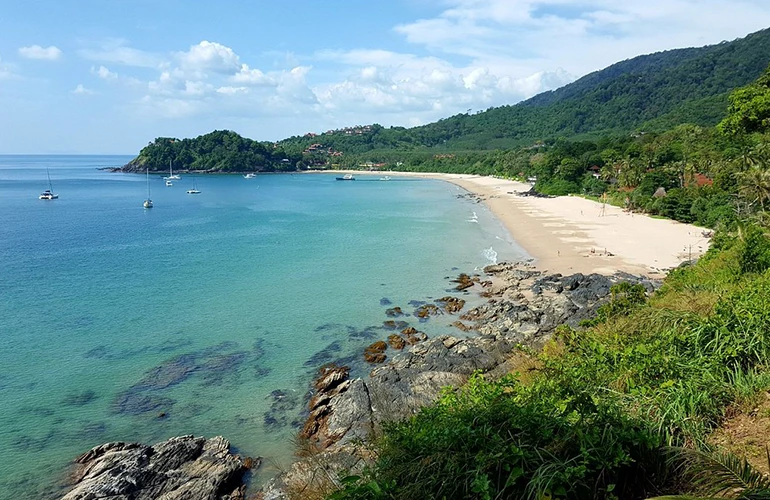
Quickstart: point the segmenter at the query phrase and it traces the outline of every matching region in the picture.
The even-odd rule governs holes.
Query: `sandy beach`
[[[406,173],[386,172],[391,176],[414,176],[439,179],[451,182],[477,195],[502,222],[515,240],[535,259],[534,264],[543,271],[570,274],[578,272],[612,274],[620,271],[660,278],[670,269],[691,258],[696,258],[708,249],[709,239],[703,235],[705,228],[624,211],[618,207],[603,204],[575,196],[544,198],[521,196],[517,193],[530,190],[528,184],[492,177],[458,174]],[[357,175],[386,175],[381,172],[351,172]]]

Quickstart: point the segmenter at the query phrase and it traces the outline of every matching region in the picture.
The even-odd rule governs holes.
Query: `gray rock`
[[[230,454],[228,441],[221,437],[206,439],[201,437],[181,436],[150,446],[134,443],[108,443],[92,449],[76,459],[76,470],[73,476],[74,486],[61,500],[92,500],[106,498],[117,500],[149,500],[153,499],[174,500],[234,500],[243,498],[242,476],[247,469],[246,464],[241,458]]]

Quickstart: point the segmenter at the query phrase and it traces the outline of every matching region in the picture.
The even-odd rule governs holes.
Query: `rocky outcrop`
[[[457,283],[456,290],[461,291],[472,287],[475,283],[479,282],[479,277],[477,276],[472,277],[464,273],[463,273],[458,276],[459,277],[451,282]]]
[[[461,316],[462,320],[473,321],[480,334],[501,337],[533,347],[539,347],[550,338],[550,333],[562,323],[576,328],[584,320],[595,317],[597,308],[608,300],[611,286],[619,281],[628,281],[643,285],[649,293],[661,285],[658,281],[623,273],[613,276],[594,274],[585,275],[580,273],[568,276],[557,274],[545,275],[525,265],[506,263],[485,268],[485,272],[494,277],[485,294],[491,298],[488,303]]]
[[[446,296],[436,301],[441,304],[447,313],[452,314],[459,312],[463,308],[465,304],[465,300],[457,297],[450,296]]]
[[[364,358],[367,362],[372,363],[383,363],[387,357],[384,353],[387,348],[388,344],[383,341],[377,341],[364,349]]]
[[[298,438],[305,440],[313,449],[325,449],[345,438],[349,440],[366,437],[372,428],[371,418],[366,418],[370,413],[371,404],[367,388],[361,379],[349,380],[349,367],[331,364],[320,368],[319,373],[314,383],[315,393],[309,404],[309,415]]]
[[[77,458],[72,476],[73,487],[61,500],[87,500],[103,498],[118,500],[148,500],[162,498],[166,500],[188,500],[195,499],[218,500],[235,500],[244,498],[242,478],[248,468],[260,466],[260,459],[243,459],[230,453],[228,441],[221,437],[206,439],[201,437],[181,436],[151,446],[135,443],[112,442],[96,447]]]
[[[457,326],[465,330],[475,330],[479,335],[461,338],[445,335],[413,343],[409,340],[420,333],[410,327],[401,332],[408,346],[390,358],[389,362],[372,370],[368,377],[351,380],[345,379],[335,390],[322,396],[317,393],[311,402],[309,425],[314,432],[303,436],[312,442],[318,455],[311,460],[299,460],[287,472],[269,482],[262,490],[263,497],[272,499],[285,498],[286,491],[297,491],[314,478],[330,476],[342,470],[356,471],[367,459],[367,449],[356,444],[364,440],[385,421],[404,418],[434,401],[444,386],[461,386],[473,372],[480,371],[494,379],[511,372],[513,355],[521,344],[540,347],[560,324],[578,326],[581,321],[595,316],[596,309],[607,301],[612,283],[624,280],[641,283],[650,291],[659,286],[657,282],[629,275],[607,277],[597,274],[564,276],[557,274],[545,275],[525,263],[504,264],[485,267],[488,280],[462,275],[457,281],[462,287],[480,285],[489,302],[463,314]],[[324,473],[313,472],[314,464],[324,463]],[[311,423],[320,416],[323,420],[322,424]]]

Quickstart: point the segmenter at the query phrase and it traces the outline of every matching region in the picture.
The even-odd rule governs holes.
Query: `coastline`
[[[540,198],[520,196],[516,193],[530,190],[530,185],[489,177],[457,174],[358,172],[353,175],[420,177],[446,181],[461,187],[487,206],[514,238],[535,260],[532,270],[528,264],[490,266],[498,269],[489,275],[495,279],[476,284],[475,290],[492,292],[493,300],[461,320],[474,324],[482,335],[465,338],[443,335],[423,340],[399,353],[391,354],[395,348],[391,345],[386,363],[372,368],[368,377],[350,379],[344,369],[327,373],[316,381],[318,392],[310,402],[311,417],[305,427],[314,430],[308,439],[325,449],[323,457],[344,470],[348,463],[363,463],[353,443],[365,439],[376,425],[398,409],[410,413],[431,402],[443,386],[461,386],[470,374],[478,370],[496,376],[512,369],[514,347],[524,343],[535,346],[547,338],[551,329],[570,317],[575,321],[590,314],[609,291],[610,277],[598,276],[555,278],[547,273],[611,275],[620,271],[654,277],[666,269],[646,264],[668,257],[673,267],[688,256],[682,253],[667,255],[682,234],[656,236],[657,223],[647,229],[645,220],[684,228],[684,235],[700,234],[702,228],[623,212],[615,207],[604,207],[604,214],[598,214],[602,204],[576,197]],[[290,465],[288,477],[299,477],[299,484],[311,484],[312,479],[302,473],[306,464],[300,460]],[[628,241],[624,228],[633,236],[663,239],[667,245],[655,245],[650,250],[635,239]],[[269,480],[265,488],[291,489],[290,480]],[[603,241],[610,241],[606,251],[615,255],[604,255]],[[582,302],[586,293],[592,297],[587,305]],[[262,498],[284,498],[263,493]],[[580,292],[580,298],[570,298],[572,292]],[[611,208],[622,213],[613,215]]]
[[[688,260],[703,255],[711,242],[703,234],[704,228],[671,220],[654,218],[646,215],[625,211],[621,208],[575,196],[541,198],[519,195],[532,187],[528,184],[493,177],[465,174],[394,172],[371,172],[332,170],[325,173],[352,173],[356,175],[415,177],[437,179],[452,183],[477,196],[503,224],[514,240],[534,258],[535,267],[544,272],[567,274],[582,273],[614,274],[620,272],[661,278],[671,269]]]

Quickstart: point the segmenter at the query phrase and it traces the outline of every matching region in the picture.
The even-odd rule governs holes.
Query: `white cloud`
[[[314,91],[310,88],[306,82],[306,77],[312,68],[308,66],[298,66],[282,74],[278,85],[276,89],[277,93],[276,100],[285,101],[290,105],[293,103],[300,103],[305,105],[318,103],[317,97]]]
[[[248,87],[242,87],[224,86],[216,89],[216,92],[227,95],[232,95],[242,93],[248,93],[249,91]]]
[[[90,48],[82,49],[77,52],[80,56],[88,60],[107,63],[111,63],[130,67],[157,68],[162,64],[163,59],[157,55],[133,48],[127,46],[127,41],[120,39],[109,39],[99,44],[96,48]]]
[[[204,82],[200,81],[185,81],[185,85],[183,95],[198,97],[204,96],[206,94],[214,90],[213,86]]]
[[[256,85],[273,86],[277,85],[277,81],[256,68],[252,69],[246,64],[242,64],[239,71],[231,77],[231,80],[236,83],[241,83],[249,85]]]
[[[513,103],[542,91],[560,86],[575,78],[563,71],[530,73],[520,76],[502,63],[491,66],[473,64],[466,66],[454,66],[450,62],[434,57],[423,57],[380,50],[370,51],[357,50],[348,52],[324,52],[319,57],[351,67],[348,77],[343,81],[322,85],[315,89],[321,105],[326,109],[340,112],[353,110],[373,116],[369,121],[381,120],[383,113],[410,121],[421,122],[431,121],[472,108],[477,109],[504,104]]]
[[[171,118],[175,119],[184,118],[189,118],[198,115],[202,108],[201,102],[174,98],[170,98],[154,99],[146,95],[140,102],[144,107],[145,111],[149,112],[154,116],[161,116],[165,118]]]
[[[78,84],[76,88],[72,91],[73,94],[82,95],[88,95],[93,94],[93,91],[84,87],[82,84]]]
[[[55,46],[43,47],[39,45],[33,45],[26,47],[22,47],[18,49],[19,55],[27,59],[46,60],[56,60],[60,58],[63,52],[59,48]]]
[[[179,57],[182,69],[194,72],[201,72],[212,71],[217,73],[234,74],[241,69],[239,58],[232,49],[221,44],[204,40],[197,45],[191,46],[189,51],[180,53]]]
[[[614,0],[586,0],[580,3],[569,0],[445,0],[447,8],[435,17],[402,24],[393,28],[412,44],[426,48],[447,58],[463,58],[481,66],[488,66],[497,74],[504,66],[519,68],[514,76],[519,78],[541,71],[554,71],[560,67],[579,75],[603,68],[615,62],[642,54],[679,47],[701,46],[739,37],[770,25],[770,3],[763,0],[649,0],[645,2],[618,2]]]
[[[91,73],[97,76],[102,79],[109,80],[116,79],[118,78],[118,74],[109,70],[109,69],[102,65],[97,69],[94,67],[91,68]]]

